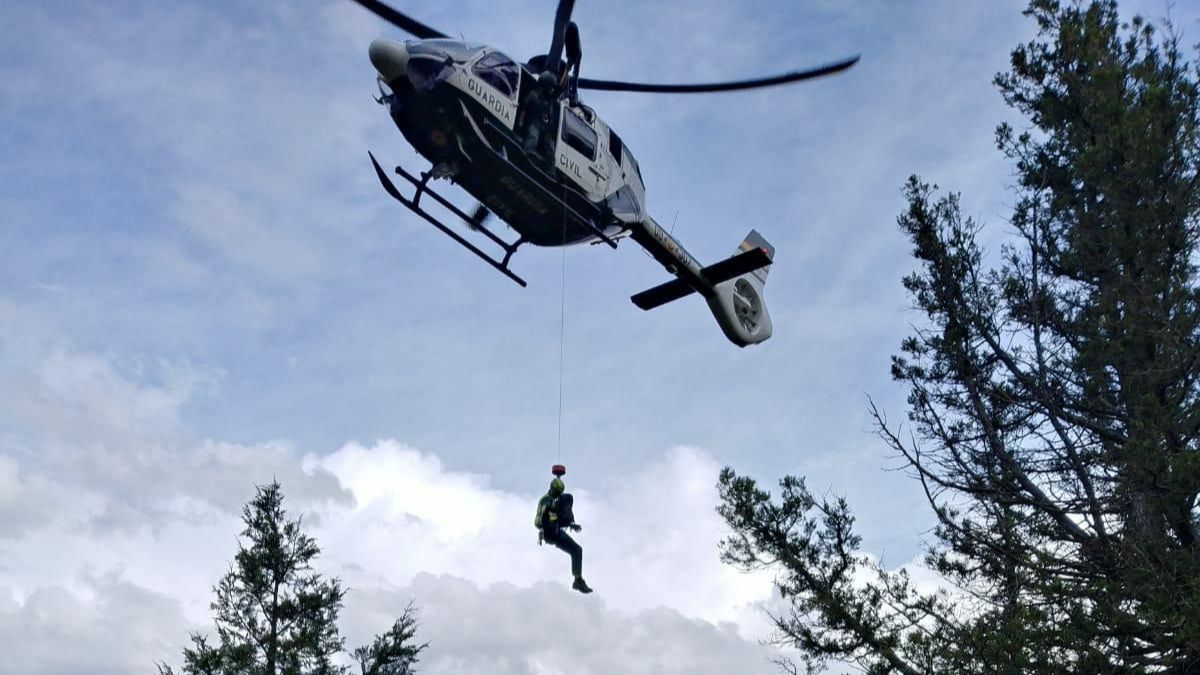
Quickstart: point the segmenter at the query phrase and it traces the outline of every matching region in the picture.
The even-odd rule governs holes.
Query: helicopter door
[[[596,131],[578,112],[567,105],[564,100],[560,117],[560,130],[556,151],[556,167],[573,182],[580,186],[590,199],[598,201],[603,198],[608,179],[603,162],[598,161],[600,148]]]

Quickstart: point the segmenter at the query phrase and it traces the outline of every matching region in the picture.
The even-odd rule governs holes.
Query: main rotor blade
[[[557,74],[561,58],[567,24],[569,23],[575,0],[559,0],[556,12],[551,46],[546,62],[546,68],[553,68]]]
[[[578,27],[575,22],[569,21],[565,29],[565,47],[568,64],[578,68],[582,56],[581,43]]]
[[[351,0],[404,31],[420,39],[448,38],[448,36],[400,12],[377,0]]]
[[[856,55],[846,59],[803,71],[798,71],[764,78],[718,83],[694,84],[659,84],[639,83],[582,78],[578,79],[578,88],[592,90],[642,92],[649,93],[704,93],[734,91],[774,86],[802,81],[836,73],[846,70],[859,61],[860,56]]]

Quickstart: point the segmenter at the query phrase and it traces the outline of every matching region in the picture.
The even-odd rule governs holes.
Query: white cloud
[[[32,405],[9,417],[11,442],[0,448],[0,510],[7,523],[0,544],[1,622],[21,627],[8,650],[23,672],[134,672],[160,658],[175,658],[188,630],[208,624],[210,591],[235,551],[239,507],[253,495],[253,484],[281,480],[292,516],[300,515],[323,548],[322,569],[342,577],[355,591],[347,600],[347,625],[398,610],[391,601],[410,596],[427,611],[428,638],[439,644],[429,657],[429,672],[482,672],[494,662],[513,673],[559,672],[555,664],[574,662],[585,672],[728,672],[730,662],[765,664],[755,631],[739,625],[770,592],[769,578],[741,575],[719,563],[716,546],[721,527],[714,510],[717,463],[701,449],[679,447],[651,461],[609,493],[597,491],[568,475],[577,500],[587,576],[598,592],[586,598],[569,590],[569,558],[552,547],[538,548],[532,521],[536,500],[551,476],[532,475],[528,494],[493,488],[487,475],[450,470],[437,457],[388,439],[369,445],[352,442],[324,456],[300,453],[285,440],[248,445],[187,437],[184,412],[194,397],[210,390],[219,377],[186,363],[136,362],[122,366],[108,356],[76,350],[47,329],[6,364]],[[79,649],[50,651],[54,638],[66,635]]]
[[[420,572],[446,573],[484,583],[534,584],[545,579],[569,583],[569,558],[554,547],[537,547],[533,516],[539,492],[516,494],[489,488],[486,476],[446,471],[437,459],[392,441],[382,441],[371,447],[351,443],[322,459],[309,458],[305,466],[326,468],[356,497],[353,510],[336,505],[319,509],[320,521],[317,536],[351,585],[406,584]],[[723,534],[723,525],[715,512],[717,463],[700,449],[677,447],[645,465],[637,474],[617,481],[618,489],[605,493],[573,488],[570,473],[567,477],[568,488],[576,497],[575,513],[584,530],[574,536],[584,548],[584,577],[615,607],[632,612],[666,606],[712,622],[739,619],[770,594],[770,575],[740,573],[720,563],[717,545]],[[531,478],[540,491],[550,475]]]
[[[367,447],[352,443],[322,459],[308,458],[300,471],[309,476],[328,470],[353,497],[353,504],[288,497],[291,515],[305,514],[309,530],[323,547],[322,568],[343,578],[354,591],[347,597],[346,630],[353,643],[385,629],[409,598],[422,607],[423,638],[433,641],[423,672],[565,673],[565,663],[574,664],[573,673],[757,672],[766,668],[767,652],[728,620],[770,592],[769,585],[726,570],[716,561],[712,482],[703,480],[713,461],[698,450],[674,450],[648,470],[677,470],[679,479],[650,492],[634,478],[627,491],[608,496],[577,493],[579,517],[590,518],[584,535],[589,575],[599,592],[587,598],[568,590],[568,558],[556,549],[536,547],[531,513],[537,494],[519,495],[488,488],[486,477],[447,471],[437,459],[390,440]],[[78,636],[79,644],[107,641],[109,672],[133,672],[136,660],[175,659],[188,627],[207,625],[209,592],[234,550],[235,514],[213,507],[225,489],[214,484],[210,495],[197,485],[195,498],[158,499],[151,510],[172,515],[152,527],[108,533],[94,528],[37,527],[0,548],[6,562],[0,570],[0,586],[16,590],[4,619],[24,624],[21,640],[9,647],[32,672],[83,672],[87,650],[49,657],[43,646],[56,634]],[[118,609],[130,632],[109,634],[107,627]],[[136,609],[121,599],[131,595],[155,600]],[[654,521],[667,504],[677,520]],[[91,486],[98,499],[112,498]]]
[[[4,655],[2,672],[26,675],[65,675],[79,673],[94,675],[119,675],[151,671],[156,655],[175,649],[186,639],[187,624],[183,619],[177,602],[170,597],[112,577],[86,579],[83,594],[58,586],[39,587],[18,600],[0,584],[0,650]]]
[[[382,630],[411,597],[420,605],[420,638],[431,642],[419,669],[427,675],[525,675],[574,673],[584,675],[694,673],[698,674],[771,673],[770,650],[741,638],[733,624],[709,622],[685,616],[677,610],[662,607],[632,612],[613,609],[604,594],[582,597],[557,584],[541,583],[524,588],[502,583],[484,587],[450,576],[421,574],[405,587],[386,592],[368,591],[350,593],[347,598],[347,631],[352,643],[365,641],[370,632]]]
[[[15,535],[34,525],[92,529],[109,534],[122,529],[134,532],[158,527],[189,514],[188,502],[236,515],[253,485],[277,478],[288,483],[296,498],[307,501],[350,499],[327,471],[304,472],[292,443],[275,441],[247,445],[194,438],[180,421],[186,404],[215,392],[222,373],[185,361],[122,359],[74,348],[49,325],[44,325],[11,307],[9,313],[25,329],[0,339],[0,421],[4,421],[0,442],[0,514],[5,516],[0,535]]]
[[[23,476],[20,467],[14,458],[0,454],[0,539],[17,536],[27,529],[44,523],[52,517],[53,508],[57,500],[66,495],[53,493],[53,489],[44,478]]]

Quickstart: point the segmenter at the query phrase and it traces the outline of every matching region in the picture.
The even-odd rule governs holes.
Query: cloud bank
[[[9,667],[20,673],[143,672],[159,659],[175,663],[190,630],[210,631],[210,590],[234,554],[240,507],[259,485],[274,479],[283,483],[289,509],[324,548],[319,566],[350,586],[342,626],[352,645],[384,630],[411,599],[421,608],[422,639],[432,641],[422,673],[672,673],[768,672],[770,651],[756,643],[764,628],[756,606],[771,597],[770,577],[744,575],[720,565],[716,545],[722,527],[714,511],[717,462],[701,449],[679,446],[665,451],[607,493],[588,488],[585,477],[567,476],[584,529],[585,573],[598,592],[586,597],[569,591],[569,559],[554,548],[537,546],[532,511],[550,476],[533,472],[528,493],[496,489],[487,475],[450,470],[437,457],[396,441],[349,442],[329,453],[302,452],[285,440],[246,444],[191,437],[182,421],[189,401],[218,393],[222,375],[180,362],[131,362],[79,349],[25,315],[26,338],[0,349],[4,378],[5,409],[0,471],[0,643]]]

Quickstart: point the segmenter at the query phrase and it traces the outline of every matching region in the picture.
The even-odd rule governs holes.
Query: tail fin
[[[772,336],[773,326],[763,296],[770,265],[761,266],[717,284],[715,293],[707,299],[709,306],[722,330],[731,341],[742,347],[763,342]],[[735,257],[727,260],[733,260],[755,250],[761,251],[769,261],[773,261],[775,248],[755,230],[751,230],[735,251]]]
[[[634,295],[630,298],[640,309],[649,310],[698,292],[704,295],[714,315],[726,336],[740,347],[763,342],[771,336],[772,324],[762,299],[763,290],[775,248],[753,229],[740,244],[731,257],[687,274],[678,271],[679,277]]]
[[[762,250],[766,255],[768,259],[773,260],[775,251],[775,247],[762,237],[762,235],[755,230],[751,230],[740,244],[734,254],[745,252],[756,248]],[[765,285],[770,267],[766,266],[758,269],[751,273],[759,280],[760,284]]]

